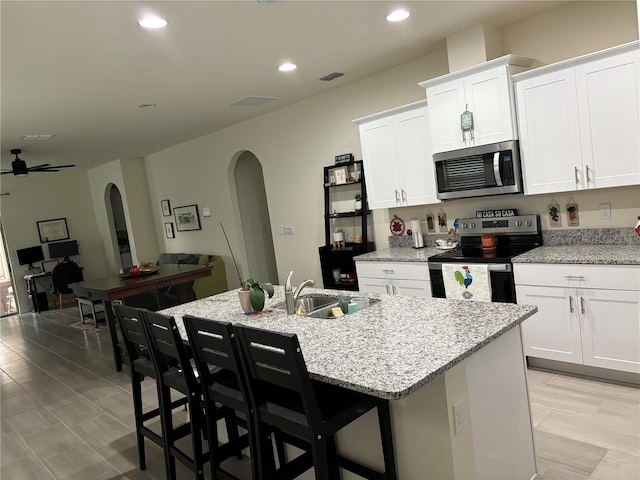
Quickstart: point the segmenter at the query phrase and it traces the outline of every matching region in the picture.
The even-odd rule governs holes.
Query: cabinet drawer
[[[565,264],[554,265],[546,264],[514,264],[515,285],[530,285],[587,288],[595,288],[611,290],[640,290],[640,267],[633,265],[587,265]]]
[[[417,280],[429,280],[428,262],[366,262],[356,262],[358,277],[398,279]]]

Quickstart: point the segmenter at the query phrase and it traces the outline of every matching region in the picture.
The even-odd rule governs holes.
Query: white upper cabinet
[[[531,65],[532,60],[512,55],[508,55],[486,63],[419,83],[426,91],[429,107],[430,130],[434,153],[456,150],[462,148],[513,140],[517,138],[517,130],[515,126],[515,114],[511,75]],[[473,114],[473,129],[464,135],[461,126],[461,115],[467,110]]]
[[[517,104],[517,111],[525,194],[535,194],[640,184],[640,102],[638,42],[625,45],[514,76]]]
[[[437,203],[435,177],[428,127],[429,123],[425,100],[353,121],[359,126],[363,160],[367,174],[367,189],[369,208],[374,209]]]

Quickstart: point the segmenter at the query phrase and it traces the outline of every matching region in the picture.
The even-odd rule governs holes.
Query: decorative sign
[[[518,215],[517,209],[500,209],[496,210],[492,210],[476,211],[476,218],[496,218],[513,217]]]
[[[58,218],[54,219],[41,221],[37,221],[37,226],[41,243],[45,243],[69,239],[69,236],[66,218]]]
[[[405,230],[405,225],[404,221],[400,218],[394,214],[393,218],[390,223],[390,230],[393,236],[400,236],[404,234]]]
[[[443,209],[440,209],[438,216],[439,232],[444,233],[448,233],[446,215]]]
[[[353,154],[349,153],[345,153],[347,154],[343,154],[335,156],[335,163],[336,165],[340,164],[349,163],[353,162],[354,160]]]
[[[568,222],[568,226],[579,226],[579,219],[578,204],[574,201],[572,197],[570,197],[569,201],[566,206],[567,212]]]
[[[430,209],[429,209],[426,215],[427,228],[427,232],[430,233],[435,233],[435,225],[434,216]]]
[[[562,227],[562,220],[560,214],[560,207],[558,203],[553,198],[551,203],[548,208],[550,227]]]

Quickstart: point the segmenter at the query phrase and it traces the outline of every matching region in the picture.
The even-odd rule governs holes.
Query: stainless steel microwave
[[[434,154],[435,169],[437,184],[437,197],[442,200],[482,196],[519,193],[523,191],[518,141],[510,141],[462,149]]]

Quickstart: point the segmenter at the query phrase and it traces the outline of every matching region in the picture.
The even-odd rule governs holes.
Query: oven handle
[[[496,182],[497,186],[501,187],[503,184],[500,174],[500,169],[499,171],[500,163],[500,152],[496,152],[494,153],[493,164],[494,175]]]
[[[508,273],[512,271],[512,264],[488,264],[488,270],[491,272],[504,272]],[[442,270],[442,266],[445,262],[435,262],[429,261],[428,264],[430,270]],[[464,263],[463,261],[458,263]],[[470,262],[465,262],[468,263]]]

